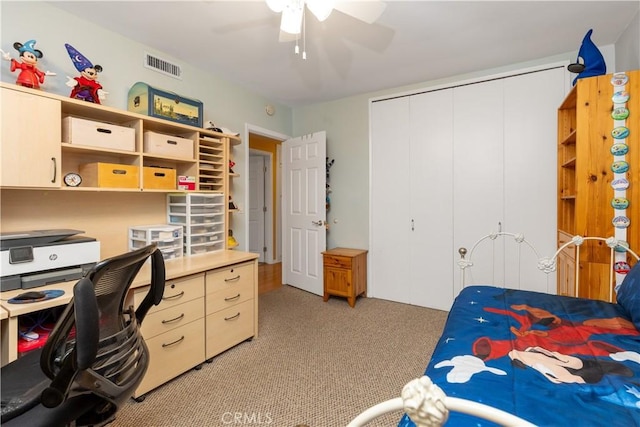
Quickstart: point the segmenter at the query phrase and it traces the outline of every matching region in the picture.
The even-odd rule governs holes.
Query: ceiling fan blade
[[[386,7],[386,3],[379,0],[371,0],[367,1],[336,1],[334,8],[339,11],[369,24],[374,23],[383,13]]]

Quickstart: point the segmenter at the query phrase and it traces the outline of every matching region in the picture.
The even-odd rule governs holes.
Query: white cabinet
[[[565,70],[558,68],[372,102],[371,110],[371,177],[370,296],[447,310],[460,289],[460,275],[457,263],[459,246],[471,247],[477,239],[502,227],[503,231],[521,232],[533,242],[542,254],[554,253],[556,212],[554,198],[556,186],[555,107],[565,95]],[[499,242],[474,254],[475,262],[472,274],[475,283],[505,284],[510,287],[554,292],[555,281],[536,270],[535,256],[525,257],[521,263],[532,280],[521,284],[514,267],[518,253]],[[496,269],[489,259],[497,253]]]
[[[0,180],[0,185],[4,187],[60,187],[61,179],[61,102],[53,99],[33,96],[29,94],[5,88],[0,88],[1,135],[0,144],[1,173]]]

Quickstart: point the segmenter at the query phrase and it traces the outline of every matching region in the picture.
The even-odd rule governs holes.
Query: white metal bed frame
[[[408,382],[403,388],[400,397],[388,400],[375,405],[362,412],[349,423],[347,427],[362,427],[377,418],[388,413],[403,410],[407,414],[417,427],[435,427],[442,426],[446,423],[450,411],[458,412],[474,416],[494,422],[502,426],[515,427],[534,427],[531,423],[510,413],[470,400],[446,396],[442,389],[435,385],[426,375]],[[610,301],[612,297],[615,280],[614,268],[616,248],[620,248],[635,258],[636,262],[640,261],[640,256],[613,236],[608,238],[575,236],[568,242],[560,246],[551,258],[540,257],[532,244],[525,239],[523,234],[518,234],[500,231],[492,233],[478,240],[472,247],[470,251],[463,247],[459,249],[460,258],[458,265],[462,271],[462,287],[465,287],[465,270],[473,265],[471,258],[476,247],[487,239],[494,240],[499,236],[512,237],[519,244],[525,244],[531,248],[538,258],[538,268],[546,274],[556,271],[558,255],[566,248],[572,245],[576,245],[576,260],[579,260],[580,248],[585,241],[591,240],[604,241],[611,251],[610,266]],[[576,283],[575,294],[578,295],[579,262],[576,262]]]

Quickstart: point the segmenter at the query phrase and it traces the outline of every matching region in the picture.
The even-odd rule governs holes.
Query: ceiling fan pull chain
[[[303,42],[303,48],[302,59],[304,60],[308,59],[306,57],[306,7],[302,6],[304,7],[303,12],[302,34]]]

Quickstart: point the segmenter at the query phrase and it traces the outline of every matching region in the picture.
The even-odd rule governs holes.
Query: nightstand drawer
[[[252,298],[254,297],[254,288],[253,283],[246,281],[238,284],[229,289],[225,289],[209,293],[206,296],[206,315],[211,314],[221,310]]]
[[[173,305],[166,309],[154,312],[146,316],[143,322],[141,329],[143,335],[147,340],[155,336],[196,320],[204,317],[204,298],[199,298],[177,305]]]
[[[324,255],[324,266],[329,267],[343,268],[347,269],[351,269],[352,265],[352,258],[348,257],[339,256],[331,255]]]
[[[255,335],[254,326],[254,298],[223,310],[219,311],[213,314],[206,316],[206,359],[211,358],[237,344]]]
[[[198,298],[204,297],[204,274],[199,274],[177,279],[166,281],[162,302],[157,306],[152,306],[149,311],[149,314]],[[134,294],[134,306],[138,307],[148,292],[148,287],[135,289]]]
[[[206,273],[206,290],[207,294],[221,290],[237,289],[247,284],[252,285],[254,284],[254,262],[239,264],[228,267],[214,270]]]

